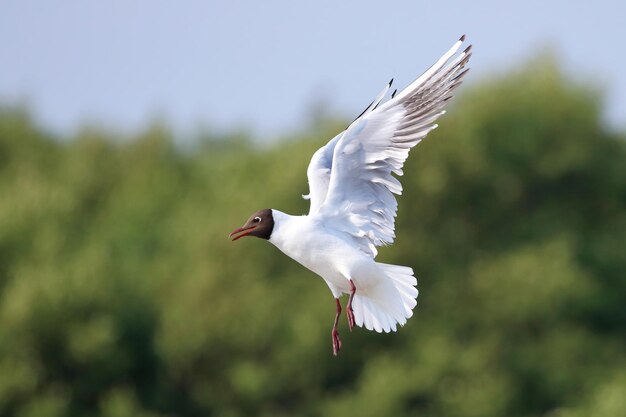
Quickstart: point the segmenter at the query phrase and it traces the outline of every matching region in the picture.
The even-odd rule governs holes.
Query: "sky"
[[[626,35],[626,1],[544,1],[505,2],[494,0],[454,1],[329,1],[301,2],[285,1],[119,0],[39,0],[0,0],[0,105],[25,105],[43,126],[59,134],[71,134],[85,124],[95,124],[114,131],[135,132],[162,118],[177,132],[189,132],[200,128],[224,131],[246,129],[263,139],[305,129],[314,109],[322,106],[324,113],[350,118],[358,115],[390,78],[395,77],[397,87],[405,86],[438,59],[463,33],[474,46],[469,83],[516,68],[543,51],[553,51],[570,77],[592,83],[606,94],[605,122],[613,128],[626,129],[626,49],[622,43]]]

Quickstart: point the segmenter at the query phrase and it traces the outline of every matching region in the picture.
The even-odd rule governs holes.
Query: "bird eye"
[[[253,221],[257,223],[261,222],[261,218],[260,217],[256,217],[252,220],[255,220]]]

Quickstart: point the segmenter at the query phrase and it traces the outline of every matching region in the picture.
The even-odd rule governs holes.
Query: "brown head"
[[[242,227],[235,230],[228,236],[234,241],[245,236],[253,236],[269,240],[274,227],[274,221],[271,209],[265,209],[254,212]]]

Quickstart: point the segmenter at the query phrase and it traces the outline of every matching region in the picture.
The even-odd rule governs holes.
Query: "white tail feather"
[[[377,263],[378,270],[386,276],[380,278],[377,285],[361,291],[357,288],[353,302],[356,325],[380,332],[397,331],[397,324],[404,325],[408,319],[412,316],[418,294],[417,281],[413,274],[413,270],[409,267],[379,263]]]

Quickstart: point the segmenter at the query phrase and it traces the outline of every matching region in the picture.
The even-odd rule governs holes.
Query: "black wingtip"
[[[393,99],[395,96],[397,92],[397,89],[395,89],[392,93],[391,98]]]
[[[466,36],[464,33],[459,39],[459,41],[464,42],[466,37]]]
[[[470,44],[463,52],[464,54],[468,54],[471,50],[472,49],[472,45]]]
[[[390,88],[394,80],[393,77],[389,82],[388,84]]]

